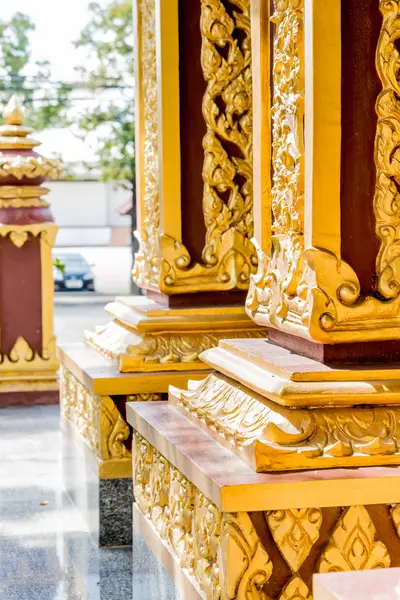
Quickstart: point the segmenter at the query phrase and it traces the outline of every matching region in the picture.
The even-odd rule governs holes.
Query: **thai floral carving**
[[[377,541],[376,537],[377,533],[373,523],[365,507],[361,506],[353,506],[345,511],[336,528],[328,545],[322,555],[319,567],[319,573],[330,572],[360,570],[366,570],[390,567],[390,557],[386,547],[381,541]]]
[[[376,67],[381,80],[383,89],[378,98],[376,106],[378,118],[377,131],[375,145],[375,159],[377,171],[374,205],[377,235],[381,240],[381,245],[377,260],[378,291],[386,298],[394,298],[400,294],[400,253],[399,249],[400,239],[399,229],[400,223],[400,196],[399,192],[400,178],[400,69],[400,56],[398,48],[398,41],[400,37],[400,2],[396,0],[388,1],[380,0],[379,4],[383,17],[383,22],[376,55]]]
[[[250,0],[233,0],[227,3],[223,0],[201,0],[201,19],[200,26],[202,38],[201,60],[207,87],[203,100],[203,114],[207,128],[203,143],[204,152],[203,175],[204,186],[203,207],[206,229],[206,238],[201,263],[192,264],[190,255],[182,242],[167,236],[162,237],[161,291],[168,293],[180,293],[197,290],[247,289],[250,275],[255,272],[257,259],[251,239],[253,235],[252,194],[252,99]]]
[[[397,532],[397,534],[400,538],[400,504],[396,504],[391,507],[390,512],[390,513],[392,520]]]
[[[400,411],[397,407],[389,408],[384,407],[362,408],[352,407],[342,408],[293,409],[284,407],[253,392],[241,385],[221,375],[212,374],[200,383],[191,382],[189,392],[170,387],[170,399],[175,406],[201,425],[209,432],[261,472],[310,468],[328,468],[337,466],[339,458],[348,466],[400,463]]]
[[[193,363],[193,368],[207,369],[199,358],[200,354],[209,348],[216,347],[221,339],[265,337],[265,330],[257,329],[250,323],[248,329],[228,329],[218,328],[215,324],[213,332],[191,331],[169,333],[164,331],[158,331],[154,334],[143,333],[138,331],[125,330],[122,335],[120,325],[111,322],[105,326],[97,328],[96,332],[85,331],[85,342],[107,358],[116,362],[121,372],[126,372],[152,370],[165,370],[170,365],[173,369],[178,364],[188,365]],[[173,329],[173,322],[169,327]]]
[[[307,586],[301,578],[296,574],[285,586],[279,599],[280,600],[313,600],[309,590]]]
[[[257,600],[267,600],[268,596],[263,590],[263,586],[270,580],[273,568],[272,563],[255,530],[249,515],[243,512],[239,513],[224,513],[222,521],[220,546],[221,566],[221,582],[224,598],[243,600],[250,598]],[[240,564],[240,569],[234,568],[234,564]]]
[[[266,518],[275,542],[286,561],[291,568],[293,573],[297,572],[309,554],[312,547],[318,539],[322,520],[322,513],[320,509],[316,508],[310,508],[308,509],[294,509],[270,511],[266,512]]]
[[[204,187],[203,205],[207,231],[203,259],[206,264],[213,266],[218,262],[220,237],[232,227],[248,238],[253,237],[252,198],[252,114],[250,18],[250,0],[232,0],[234,10],[230,15],[222,0],[201,0],[202,12],[200,25],[202,37],[202,64],[207,87],[203,100],[203,114],[208,129],[203,144],[205,154],[203,171]],[[236,153],[228,152],[225,147],[235,147]],[[223,199],[223,195],[228,193],[228,200]]]
[[[139,198],[141,206],[141,216],[140,231],[136,233],[140,246],[136,256],[133,276],[138,285],[158,288],[159,271],[160,267],[159,258],[159,223],[160,219],[158,149],[159,144],[158,123],[157,67],[156,56],[155,5],[155,0],[140,0],[138,14],[138,46],[140,69],[140,80],[138,84],[140,98],[139,113],[138,117],[141,121],[142,133],[143,157],[138,157],[142,162],[141,198]]]
[[[153,447],[141,436],[134,432],[132,441],[133,455],[133,472],[134,494],[135,499],[140,509],[145,515],[150,516],[151,506],[150,481],[150,477],[153,458]]]
[[[130,436],[130,432],[129,427],[121,415],[113,400],[108,396],[102,396],[101,401],[100,429],[101,433],[101,459],[106,460],[112,458],[126,458],[131,456],[131,452],[127,448],[125,444]]]
[[[152,521],[163,540],[169,538],[169,525],[168,512],[170,477],[170,464],[165,458],[154,449],[153,452],[153,458],[150,482],[151,508],[150,516]]]
[[[260,304],[271,324],[275,324],[275,318],[280,320],[288,318],[289,312],[293,313],[290,319],[300,320],[305,310],[304,297],[300,290],[304,265],[303,253],[304,249],[304,134],[303,130],[304,108],[304,0],[290,0],[284,3],[276,1],[272,19],[276,27],[274,49],[272,118],[273,122],[272,142],[273,150],[272,164],[273,170],[273,181],[271,198],[273,215],[271,256],[267,257],[259,248],[258,255],[259,269],[257,275],[252,276],[247,303],[248,312],[254,313]]]
[[[193,534],[193,519],[196,490],[192,483],[181,474],[178,470],[171,466],[170,471],[170,482],[168,511],[169,519],[169,537],[171,545],[173,546],[181,567],[187,570],[193,575],[194,563]]]
[[[118,459],[130,459],[131,454],[126,445],[130,435],[129,427],[123,418],[113,400],[108,396],[99,396],[92,394],[75,378],[73,374],[64,367],[62,369],[60,393],[62,415],[72,423],[84,441],[95,455],[103,461]]]
[[[24,156],[16,155],[10,158],[10,155],[5,155],[0,152],[0,178],[12,176],[19,180],[26,178],[33,179],[45,177],[51,179],[58,179],[62,173],[61,163],[58,160],[50,159],[40,156]]]
[[[319,508],[290,509],[264,512],[265,519],[273,535],[273,540],[263,533],[265,523],[254,513],[241,512],[233,513],[223,512],[212,502],[138,433],[134,433],[134,474],[135,496],[138,507],[157,532],[163,544],[179,561],[184,573],[193,584],[198,593],[209,600],[266,600],[272,596],[271,591],[279,583],[280,587],[273,596],[280,600],[312,600],[312,593],[303,579],[302,565],[313,553],[313,562],[304,569],[306,574],[321,572],[363,570],[390,567],[391,561],[387,548],[381,540],[365,506],[354,506],[334,511],[336,521],[328,528],[323,526],[325,516]],[[281,570],[274,542],[291,569],[291,574]],[[396,510],[396,506],[386,508],[383,504],[382,518],[390,519],[388,509]],[[387,523],[382,523],[382,531],[387,531]],[[397,514],[392,512],[392,518],[397,520]]]
[[[197,489],[195,502],[194,523],[194,537],[193,541],[194,553],[194,570],[195,576],[206,596],[211,600],[220,600],[221,596],[220,571],[218,561],[218,545],[221,532],[221,514],[215,505],[210,501]]]

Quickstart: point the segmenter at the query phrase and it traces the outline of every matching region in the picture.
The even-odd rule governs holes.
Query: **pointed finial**
[[[20,126],[24,121],[24,110],[22,102],[19,96],[14,94],[10,99],[6,106],[4,110],[3,115],[4,122],[8,125]]]

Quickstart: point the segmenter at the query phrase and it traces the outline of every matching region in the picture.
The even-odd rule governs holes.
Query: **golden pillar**
[[[200,357],[214,372],[201,382],[189,382],[188,392],[171,386],[168,404],[150,406],[141,404],[128,406],[128,420],[135,430],[134,482],[136,498],[134,520],[187,598],[277,600],[312,599],[312,574],[399,566],[400,536],[398,466],[400,462],[399,358],[400,354],[399,170],[399,143],[400,3],[396,1],[320,0],[251,1],[254,127],[254,205],[259,270],[252,276],[245,309],[254,322],[268,328],[268,339],[224,340]],[[212,13],[215,2],[202,3]]]
[[[54,224],[49,205],[43,197],[50,191],[42,186],[46,179],[59,177],[61,170],[58,161],[45,159],[34,150],[40,143],[30,137],[32,130],[24,125],[24,111],[17,97],[13,97],[3,112],[4,123],[0,128],[0,280],[0,406],[15,404],[45,404],[58,402],[57,362],[55,339],[53,329],[53,301],[52,252],[58,227]]]
[[[257,255],[251,239],[254,235],[252,177],[252,112],[250,2],[238,2],[239,13],[231,10],[231,3],[220,3],[211,11],[207,3],[172,0],[137,0],[134,10],[136,37],[136,155],[139,252],[136,257],[133,279],[146,293],[145,297],[118,298],[105,308],[112,318],[106,326],[85,334],[85,345],[59,349],[63,370],[61,392],[63,428],[86,455],[93,457],[100,488],[132,485],[130,430],[126,422],[125,405],[127,400],[165,400],[170,383],[185,388],[188,380],[200,379],[211,369],[198,358],[202,352],[217,345],[220,339],[257,337],[267,333],[247,316],[244,303],[251,276],[257,272]],[[120,543],[114,535],[99,537],[106,543]],[[127,517],[127,531],[124,541],[131,538],[131,522]],[[223,28],[217,31],[215,9]],[[220,43],[226,48],[223,56],[217,51]]]

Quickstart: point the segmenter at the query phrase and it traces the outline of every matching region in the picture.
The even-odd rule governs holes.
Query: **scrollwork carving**
[[[174,405],[215,435],[219,440],[253,465],[260,472],[309,468],[330,468],[341,464],[349,466],[383,464],[395,464],[400,462],[400,411],[397,407],[347,408],[331,408],[297,409],[285,408],[220,375],[211,375],[198,385],[194,384],[187,392],[170,387],[170,399]]]
[[[376,264],[378,281],[378,291],[386,298],[394,298],[400,295],[400,253],[399,249],[400,241],[399,229],[400,223],[400,195],[399,191],[400,181],[400,85],[399,81],[400,73],[400,55],[398,49],[398,41],[400,37],[400,2],[396,0],[380,0],[379,4],[383,17],[383,22],[376,55],[376,66],[378,74],[381,80],[383,89],[378,98],[376,106],[378,120],[375,144],[375,160],[377,171],[374,207],[376,222],[376,232],[381,241],[381,245]]]
[[[320,509],[316,508],[311,508],[307,509],[295,509],[268,511],[265,516],[276,544],[293,572],[296,573],[310,553],[312,547],[318,539],[322,521],[322,513]]]
[[[139,0],[138,32],[139,56],[141,79],[139,83],[141,102],[139,109],[139,118],[143,120],[142,124],[143,142],[143,174],[141,206],[142,213],[140,227],[140,231],[135,234],[139,241],[139,250],[135,258],[133,276],[138,285],[158,289],[160,264],[159,259],[159,223],[160,219],[158,151],[159,146],[158,119],[157,67],[156,56],[155,5],[155,0]]]
[[[320,573],[344,571],[365,570],[390,567],[390,557],[384,544],[376,539],[377,533],[373,523],[365,507],[361,506],[353,506],[347,509],[337,525],[332,537],[321,558],[319,568]]]

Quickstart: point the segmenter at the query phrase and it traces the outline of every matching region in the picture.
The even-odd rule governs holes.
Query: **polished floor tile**
[[[59,416],[58,406],[0,409],[0,600],[181,600],[174,586],[140,536],[135,533],[133,548],[98,548],[94,546],[91,538],[81,517],[62,490],[61,471]]]

